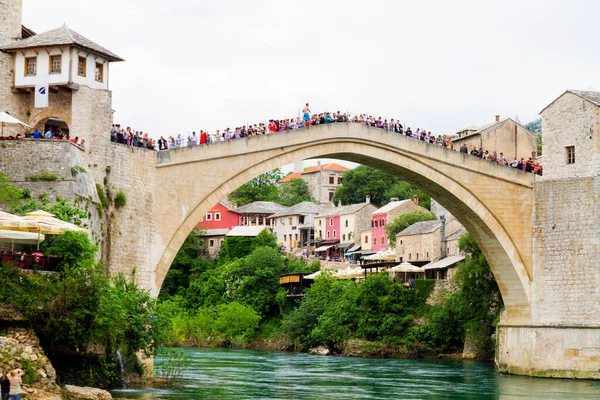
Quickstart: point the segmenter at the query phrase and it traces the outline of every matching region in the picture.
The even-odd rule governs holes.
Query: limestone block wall
[[[566,325],[586,326],[599,324],[600,306],[600,176],[592,178],[574,178],[567,180],[539,181],[535,183],[534,232],[534,275],[532,295],[533,311],[533,321],[545,325],[561,324]]]
[[[558,179],[564,179],[576,177],[593,176],[600,174],[600,107],[593,104],[572,93],[568,92],[557,99],[541,113],[542,117],[544,168],[544,176],[540,177],[541,180]],[[566,146],[575,146],[575,164],[567,164],[566,152]]]
[[[441,258],[441,228],[429,233],[399,236],[396,237],[396,255],[398,261],[407,262],[413,262],[432,261]],[[461,229],[462,225],[455,218],[446,223],[446,235],[449,236]]]
[[[104,141],[105,151],[105,159],[103,164],[99,164],[93,171],[97,181],[103,185],[112,199],[119,191],[123,191],[127,197],[127,204],[121,208],[117,208],[112,201],[109,209],[106,213],[107,239],[105,246],[107,267],[111,273],[123,272],[127,274],[136,268],[136,282],[143,288],[151,288],[151,280],[154,276],[154,266],[150,257],[152,252],[155,248],[154,238],[155,228],[154,204],[155,190],[160,191],[161,184],[156,179],[156,152],[143,149],[137,149],[111,143],[108,134]],[[171,207],[178,207],[172,203]],[[91,156],[94,158],[94,149]]]

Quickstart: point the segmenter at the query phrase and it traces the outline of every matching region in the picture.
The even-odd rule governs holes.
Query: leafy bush
[[[124,191],[120,190],[119,190],[115,196],[114,201],[116,207],[119,208],[124,207],[127,203],[127,197]]]
[[[106,209],[109,205],[109,201],[108,197],[107,197],[103,187],[99,184],[96,184],[96,188],[102,207]]]
[[[190,358],[185,356],[183,352],[174,350],[162,349],[158,354],[163,360],[158,364],[156,369],[158,377],[162,378],[167,385],[171,385],[177,380],[183,377],[185,371],[189,366],[191,362]]]

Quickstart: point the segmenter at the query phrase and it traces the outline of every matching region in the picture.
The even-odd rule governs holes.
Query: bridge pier
[[[497,344],[495,362],[499,371],[511,374],[532,376],[537,377],[583,379],[600,379],[600,327],[566,326],[528,326],[506,325],[500,324],[496,333]]]

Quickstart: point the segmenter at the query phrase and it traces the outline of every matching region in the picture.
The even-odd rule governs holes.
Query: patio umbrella
[[[369,256],[367,256],[363,258],[364,260],[375,261],[395,261],[396,257],[396,255],[394,251],[390,250],[384,250],[386,251],[381,251]]]
[[[0,230],[0,242],[5,243],[11,243],[11,251],[14,251],[14,244],[35,244],[39,241],[45,240],[45,236],[40,234],[39,238],[37,233],[22,232],[16,231]]]
[[[400,264],[389,269],[390,272],[397,272],[404,273],[404,281],[406,281],[406,277],[408,273],[423,273],[426,271],[425,270],[419,267],[413,265],[407,262],[404,262]]]
[[[24,232],[37,233],[40,240],[42,234],[61,235],[68,231],[83,232],[87,232],[87,230],[70,223],[57,219],[54,215],[41,210],[39,210],[34,212],[26,214],[26,216],[9,219],[0,219],[0,230],[7,230]],[[38,249],[39,247],[39,239],[38,241]]]
[[[5,126],[16,126],[18,125],[24,127],[29,127],[28,125],[5,112],[0,112],[1,137],[2,136],[3,136]]]

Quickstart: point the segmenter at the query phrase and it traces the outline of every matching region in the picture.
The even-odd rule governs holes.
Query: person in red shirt
[[[201,129],[200,138],[200,144],[206,144],[207,142],[207,134],[203,131]]]

